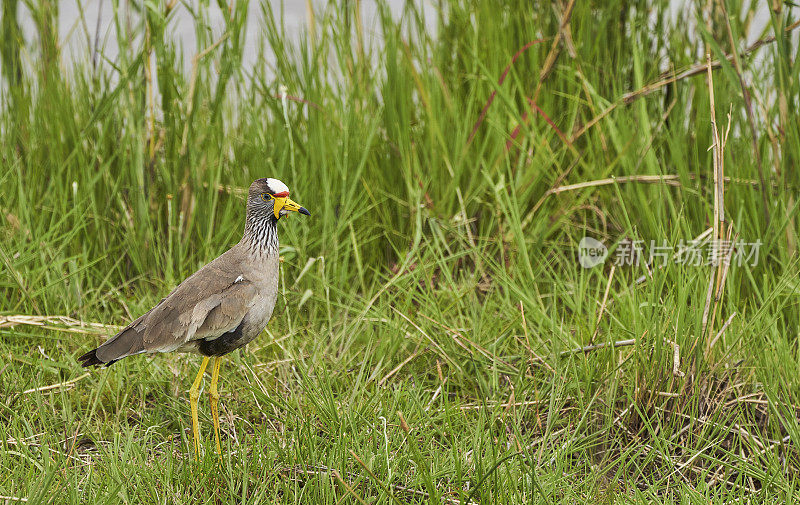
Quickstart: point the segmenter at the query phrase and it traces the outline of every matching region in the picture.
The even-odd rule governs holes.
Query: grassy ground
[[[195,21],[201,53],[185,74],[182,61],[192,58],[171,44],[173,21],[162,1],[133,6],[132,38],[118,12],[120,55],[112,62],[90,52],[66,69],[53,36],[56,12],[47,2],[33,7],[37,33],[30,45],[21,44],[12,2],[4,2],[0,53],[3,77],[0,158],[0,503],[27,498],[28,503],[538,503],[727,502],[734,499],[793,501],[800,489],[797,230],[800,145],[797,31],[797,8],[776,3],[764,33],[752,33],[749,2],[703,2],[673,19],[664,4],[639,1],[559,2],[533,9],[487,1],[435,3],[435,38],[412,3],[397,17],[381,6],[375,27],[362,24],[355,3],[315,11],[310,33],[293,46],[281,28],[280,13],[263,8],[265,51],[276,51],[276,63],[244,68],[241,62],[246,3],[225,12],[225,32],[208,30],[215,4],[196,8]],[[191,461],[187,391],[200,361],[195,356],[139,356],[87,374],[75,360],[120,325],[146,310],[186,276],[237,241],[243,228],[243,191],[254,177],[280,177],[313,216],[281,222],[281,296],[266,333],[222,365],[223,461],[219,466],[212,449],[207,397],[200,403],[206,455],[198,465]],[[730,233],[731,240],[761,243],[757,264],[725,267],[648,260],[651,239],[676,251],[699,235],[707,241]],[[612,251],[603,265],[586,270],[578,264],[578,243],[586,235],[603,241]],[[614,265],[629,239],[646,241],[640,265]],[[727,143],[716,161],[711,113]],[[716,61],[711,96],[704,54]],[[764,39],[753,49],[744,39]]]

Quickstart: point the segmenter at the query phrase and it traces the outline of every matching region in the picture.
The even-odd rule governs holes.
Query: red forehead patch
[[[287,197],[289,196],[289,192],[288,191],[284,191],[282,192],[276,193],[272,196],[279,197]]]

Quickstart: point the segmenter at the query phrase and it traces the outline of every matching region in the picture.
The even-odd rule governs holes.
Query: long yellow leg
[[[219,395],[217,387],[222,357],[215,357],[212,371],[212,375],[210,391],[211,408],[214,425],[214,431],[216,446],[217,455],[222,455],[219,433],[219,424],[218,403],[220,395]]]
[[[200,443],[200,438],[198,414],[198,408],[197,404],[199,396],[199,388],[206,368],[209,361],[209,357],[205,357],[202,362],[197,376],[189,392],[192,418],[192,425],[195,454],[195,459],[199,461]]]

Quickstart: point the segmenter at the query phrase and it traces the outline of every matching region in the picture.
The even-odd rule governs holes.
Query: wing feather
[[[149,352],[159,351],[164,352],[175,350],[190,341],[201,339],[213,339],[233,330],[241,323],[256,301],[259,292],[253,283],[242,277],[241,273],[225,266],[230,265],[240,265],[234,258],[226,258],[224,254],[190,277],[182,283],[160,303],[144,316],[144,325],[145,331],[143,337],[144,348]]]

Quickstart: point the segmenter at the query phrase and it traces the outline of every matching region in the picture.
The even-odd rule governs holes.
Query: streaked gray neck
[[[245,229],[241,243],[253,254],[259,255],[268,254],[277,254],[279,243],[277,233],[277,222],[273,214],[271,208],[263,205],[248,205]]]

